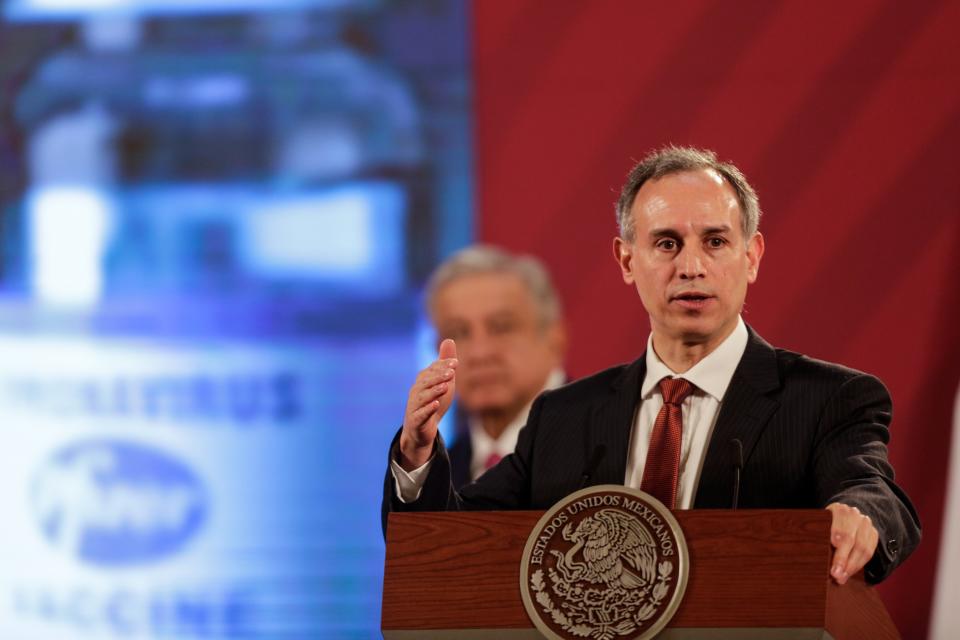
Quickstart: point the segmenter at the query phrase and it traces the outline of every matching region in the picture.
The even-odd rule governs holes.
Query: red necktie
[[[690,382],[679,378],[664,378],[658,383],[663,397],[663,404],[655,420],[641,483],[641,490],[652,495],[669,508],[674,508],[677,490],[682,434],[682,414],[681,403],[695,388]]]
[[[484,468],[485,470],[489,469],[499,463],[502,458],[502,456],[497,453],[491,453],[486,459]]]

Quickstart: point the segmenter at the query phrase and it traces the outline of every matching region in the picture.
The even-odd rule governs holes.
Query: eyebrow
[[[649,235],[654,238],[667,237],[679,237],[681,234],[673,228],[655,228],[650,231]],[[731,227],[727,225],[705,227],[700,234],[706,236],[706,235],[727,233],[731,231]]]
[[[719,233],[726,233],[731,231],[731,227],[728,225],[719,225],[721,226],[708,227],[703,230],[703,235],[707,235]]]
[[[652,229],[649,233],[650,236],[655,238],[666,237],[678,237],[680,234],[675,230],[671,228],[661,228],[657,229]]]

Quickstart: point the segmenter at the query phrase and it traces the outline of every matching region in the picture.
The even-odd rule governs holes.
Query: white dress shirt
[[[697,387],[682,403],[683,425],[679,474],[675,508],[689,509],[693,504],[708,444],[726,391],[746,348],[749,335],[741,317],[738,322],[733,332],[712,352],[683,374],[678,375],[663,363],[653,348],[652,335],[648,337],[646,356],[646,373],[641,386],[641,398],[631,434],[624,484],[629,487],[640,488],[654,422],[663,402],[658,383],[663,377],[681,377]],[[391,459],[391,468],[399,499],[405,503],[418,499],[433,458],[412,472],[405,472],[400,465]]]
[[[748,340],[748,332],[741,318],[734,330],[718,347],[686,372],[678,375],[663,363],[653,348],[652,335],[648,339],[646,358],[646,374],[641,385],[641,398],[632,432],[624,484],[634,488],[640,488],[655,419],[663,404],[658,382],[665,377],[685,379],[697,387],[682,403],[683,422],[679,474],[675,508],[689,509],[693,503],[709,441],[726,391],[745,350]]]

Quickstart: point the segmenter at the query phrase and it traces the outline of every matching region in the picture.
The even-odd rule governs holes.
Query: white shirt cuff
[[[409,472],[405,471],[397,462],[391,459],[390,464],[392,473],[395,483],[395,491],[400,501],[405,504],[413,502],[419,499],[424,484],[433,461],[433,456],[428,461],[421,466]]]

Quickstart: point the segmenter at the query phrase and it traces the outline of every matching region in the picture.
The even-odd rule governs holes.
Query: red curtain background
[[[895,407],[891,456],[900,481],[916,503],[924,524],[924,539],[918,551],[880,590],[905,638],[926,637],[939,547],[953,400],[960,381],[960,292],[957,250],[960,231],[960,2],[708,2],[476,0],[473,6],[479,239],[543,257],[553,273],[565,302],[573,341],[567,367],[575,377],[637,356],[644,347],[649,325],[635,291],[622,283],[612,257],[613,205],[626,171],[650,149],[669,143],[706,146],[743,169],[760,194],[767,249],[758,280],[748,295],[745,319],[773,344],[875,373],[890,387]]]

